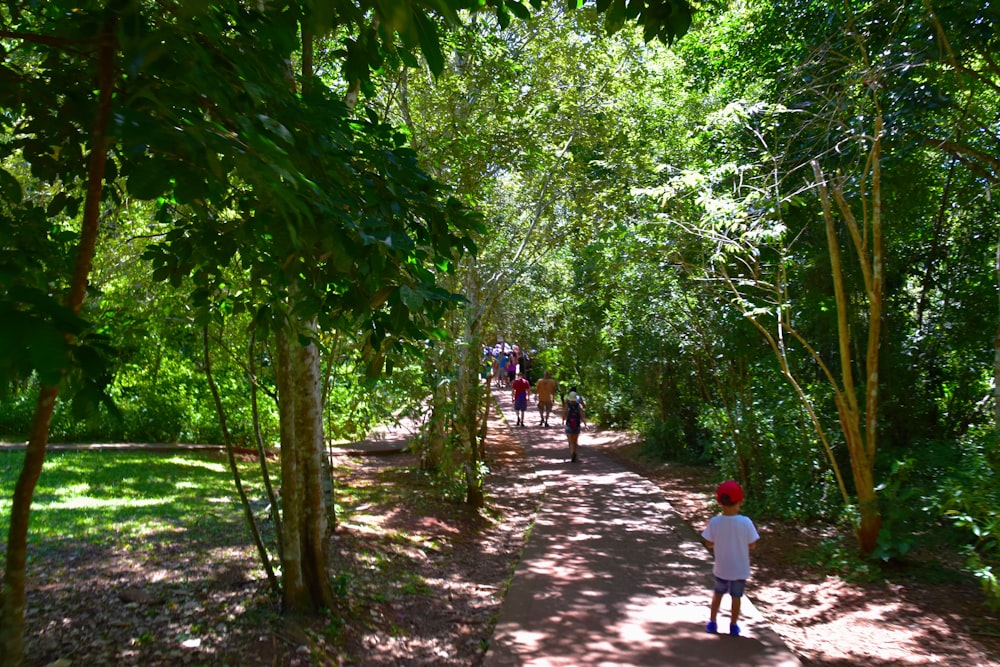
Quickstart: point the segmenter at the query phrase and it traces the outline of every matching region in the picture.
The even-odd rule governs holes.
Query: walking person
[[[570,452],[570,458],[572,462],[577,462],[577,449],[579,437],[585,418],[582,398],[578,394],[575,386],[571,386],[569,394],[566,397],[563,404],[563,411],[564,433],[566,434]]]
[[[710,619],[706,627],[707,633],[718,633],[717,617],[723,595],[729,593],[732,601],[729,635],[739,637],[740,629],[738,623],[746,579],[750,576],[750,554],[760,537],[752,521],[740,513],[743,497],[743,490],[737,482],[730,480],[717,486],[717,499],[723,513],[713,517],[701,534],[707,545],[715,554],[714,574],[715,584],[710,609]]]
[[[507,375],[507,367],[509,358],[506,350],[502,350],[498,357],[498,371],[497,375],[498,381],[498,387],[504,387],[508,386]]]
[[[528,403],[528,399],[531,389],[530,382],[524,377],[522,373],[518,373],[517,378],[513,381],[511,386],[512,392],[512,397],[517,418],[517,426],[525,426],[524,422],[524,418]]]
[[[500,376],[500,359],[498,353],[494,352],[491,368],[491,375],[493,382],[493,386],[500,388],[502,382]]]
[[[554,399],[556,391],[556,382],[551,378],[548,370],[543,373],[543,378],[538,381],[535,388],[539,413],[539,426],[549,427],[548,420],[554,405]]]

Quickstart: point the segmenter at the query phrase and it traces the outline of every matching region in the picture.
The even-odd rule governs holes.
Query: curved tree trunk
[[[250,389],[251,407],[254,436],[258,452],[262,478],[269,503],[269,510],[275,532],[279,561],[283,550],[281,536],[281,517],[278,500],[272,484],[267,457],[267,450],[261,428],[258,396],[259,392],[259,379],[257,373],[255,360],[256,344],[256,335],[252,334],[249,346],[248,361],[248,366],[250,377]]]
[[[248,498],[245,491],[239,469],[237,464],[225,409],[213,373],[210,352],[208,326],[204,325],[203,332],[204,371],[216,409],[227,454],[227,458],[248,527],[266,573],[270,587],[276,595],[280,589],[271,562],[270,556],[262,538]]]
[[[25,460],[15,488],[6,548],[6,561],[0,599],[0,663],[6,667],[17,667],[24,662],[24,627],[27,537],[31,504],[45,458],[49,428],[59,387],[50,386],[41,388],[31,423]],[[113,106],[115,67],[117,15],[110,14],[102,25],[97,54],[97,72],[98,98],[90,140],[91,151],[88,157],[87,189],[80,235],[73,274],[67,300],[67,307],[77,316],[81,312],[97,242],[104,180],[107,158],[107,130]]]

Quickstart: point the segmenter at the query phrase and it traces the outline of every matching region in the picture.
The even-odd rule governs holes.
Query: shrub
[[[967,570],[978,579],[991,604],[995,607],[1000,607],[1000,583],[997,578],[1000,573],[1000,490],[996,482],[1000,468],[1000,433],[992,429],[971,434],[962,441],[962,455],[950,476],[946,478],[941,490],[941,506],[944,513],[959,527],[965,531],[969,541],[965,546]]]

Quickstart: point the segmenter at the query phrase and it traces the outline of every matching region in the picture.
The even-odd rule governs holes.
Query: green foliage
[[[412,358],[409,362],[394,366],[392,373],[381,376],[373,380],[366,380],[358,371],[359,361],[342,363],[333,370],[325,411],[326,436],[334,440],[347,440],[352,441],[365,439],[373,428],[407,417],[418,418],[419,408],[428,391],[424,379],[425,371],[423,363]]]
[[[817,549],[805,556],[811,565],[843,578],[847,582],[869,583],[883,579],[883,572],[879,562],[864,558],[859,555],[856,544],[846,540],[843,536],[823,540]]]
[[[26,440],[35,406],[37,395],[34,389],[34,385],[23,386],[15,393],[7,395],[4,400],[0,400],[0,438],[14,440]]]
[[[963,448],[959,462],[945,479],[941,492],[941,506],[945,514],[953,523],[964,531],[966,536],[967,570],[977,578],[993,605],[1000,608],[1000,487],[995,483],[1000,470],[1000,434],[995,429],[972,433],[962,440]]]
[[[536,380],[541,377],[545,371],[549,371],[554,380],[558,373],[559,366],[558,361],[562,355],[561,350],[556,346],[546,346],[539,349],[533,360],[533,372]]]
[[[872,552],[871,557],[883,560],[904,557],[912,547],[915,537],[915,517],[926,516],[926,509],[921,501],[919,488],[913,485],[914,458],[894,462],[886,481],[877,488],[882,506],[882,526],[878,536],[876,549]]]
[[[476,470],[470,470],[467,463],[454,469],[440,467],[422,471],[422,474],[426,476],[428,486],[438,498],[457,504],[465,501],[469,491],[469,480],[478,480],[479,486],[489,473],[488,463],[479,460]],[[459,442],[453,440],[449,443],[454,449]]]
[[[703,448],[700,450],[689,447],[683,433],[683,427],[678,419],[669,419],[650,424],[642,433],[642,452],[653,459],[658,460],[686,463],[703,463],[707,461],[706,453]]]

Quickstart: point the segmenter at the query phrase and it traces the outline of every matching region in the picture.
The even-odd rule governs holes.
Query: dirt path
[[[484,665],[488,667],[547,665],[696,666],[755,665],[773,667],[799,665],[798,661],[749,602],[745,604],[740,638],[705,633],[712,566],[708,553],[654,483],[604,456],[591,446],[581,446],[578,461],[571,461],[562,430],[537,426],[537,417],[526,417],[527,426],[512,428],[529,455],[545,489],[534,527],[503,605]],[[508,395],[497,393],[508,423],[516,421]],[[587,432],[580,442],[597,439]]]
[[[208,550],[193,547],[184,531],[172,536],[169,549],[150,549],[141,544],[113,543],[97,548],[62,539],[33,547],[29,570],[28,615],[29,667],[42,667],[63,658],[73,666],[196,665],[284,666],[331,665],[468,667],[482,665],[513,569],[520,563],[526,537],[550,475],[568,454],[557,444],[548,465],[537,467],[511,429],[494,415],[487,438],[489,511],[480,514],[437,496],[411,454],[337,457],[337,483],[342,488],[368,489],[371,495],[340,509],[342,524],[334,537],[337,561],[331,569],[342,591],[344,608],[335,615],[306,623],[288,623],[268,596],[255,553],[249,545]],[[751,596],[758,610],[804,664],[826,667],[875,666],[1000,667],[1000,617],[983,606],[981,593],[970,578],[955,576],[954,564],[941,554],[941,574],[936,583],[907,570],[888,571],[878,580],[848,583],[814,561],[827,534],[821,530],[774,522],[757,522],[763,538],[755,554]],[[584,463],[594,448],[654,483],[692,533],[711,515],[712,470],[682,466],[644,464],[628,434],[586,431],[580,438]],[[562,437],[553,427],[554,443]]]

